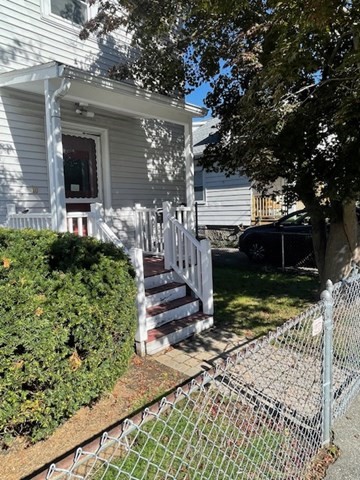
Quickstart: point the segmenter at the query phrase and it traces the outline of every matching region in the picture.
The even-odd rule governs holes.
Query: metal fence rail
[[[187,480],[244,479],[265,480],[304,479],[319,449],[330,441],[331,421],[345,411],[351,399],[360,389],[360,335],[358,326],[360,314],[360,276],[356,273],[347,280],[327,289],[320,302],[267,336],[240,349],[210,372],[206,372],[149,409],[145,409],[140,416],[125,420],[116,434],[104,434],[96,451],[78,450],[71,467],[64,469],[52,464],[47,479],[145,480],[166,479]]]

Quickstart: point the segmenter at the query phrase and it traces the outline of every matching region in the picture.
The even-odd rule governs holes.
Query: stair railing
[[[213,290],[212,269],[211,248],[209,240],[198,241],[176,218],[169,202],[164,202],[163,207],[164,243],[164,260],[165,268],[172,268],[193,291],[200,299],[203,305],[203,313],[213,315]]]

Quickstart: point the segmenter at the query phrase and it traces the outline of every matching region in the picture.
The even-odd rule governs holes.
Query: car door
[[[279,222],[279,226],[281,247],[281,257],[285,267],[294,265],[301,266],[309,266],[313,261],[312,226],[311,225],[310,217],[305,211],[300,214],[286,219],[282,222]]]

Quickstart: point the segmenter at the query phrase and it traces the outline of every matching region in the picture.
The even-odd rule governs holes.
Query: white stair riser
[[[158,327],[173,320],[183,318],[198,312],[199,310],[199,300],[194,300],[193,302],[185,304],[167,311],[158,314],[147,318],[146,324],[148,330]]]
[[[144,282],[145,289],[148,289],[164,285],[165,284],[176,282],[181,282],[178,275],[173,271],[168,272],[157,275],[154,275],[149,277],[145,277]]]
[[[186,296],[186,287],[184,284],[183,286],[175,287],[171,289],[164,291],[156,293],[146,297],[146,307],[157,305],[161,303],[169,302],[176,299]]]
[[[203,331],[212,327],[213,325],[213,317],[209,317],[209,318],[195,322],[192,324],[180,330],[171,333],[163,337],[158,340],[154,340],[146,345],[146,353],[149,355],[153,355],[167,348],[171,345],[176,344],[185,339],[195,334]]]

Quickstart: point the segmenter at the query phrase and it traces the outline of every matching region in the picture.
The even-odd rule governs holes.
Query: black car
[[[268,262],[288,266],[298,265],[305,266],[314,266],[314,262],[312,238],[312,229],[309,214],[304,210],[300,210],[289,214],[270,224],[261,225],[247,228],[239,239],[239,250],[245,253],[253,262]]]

